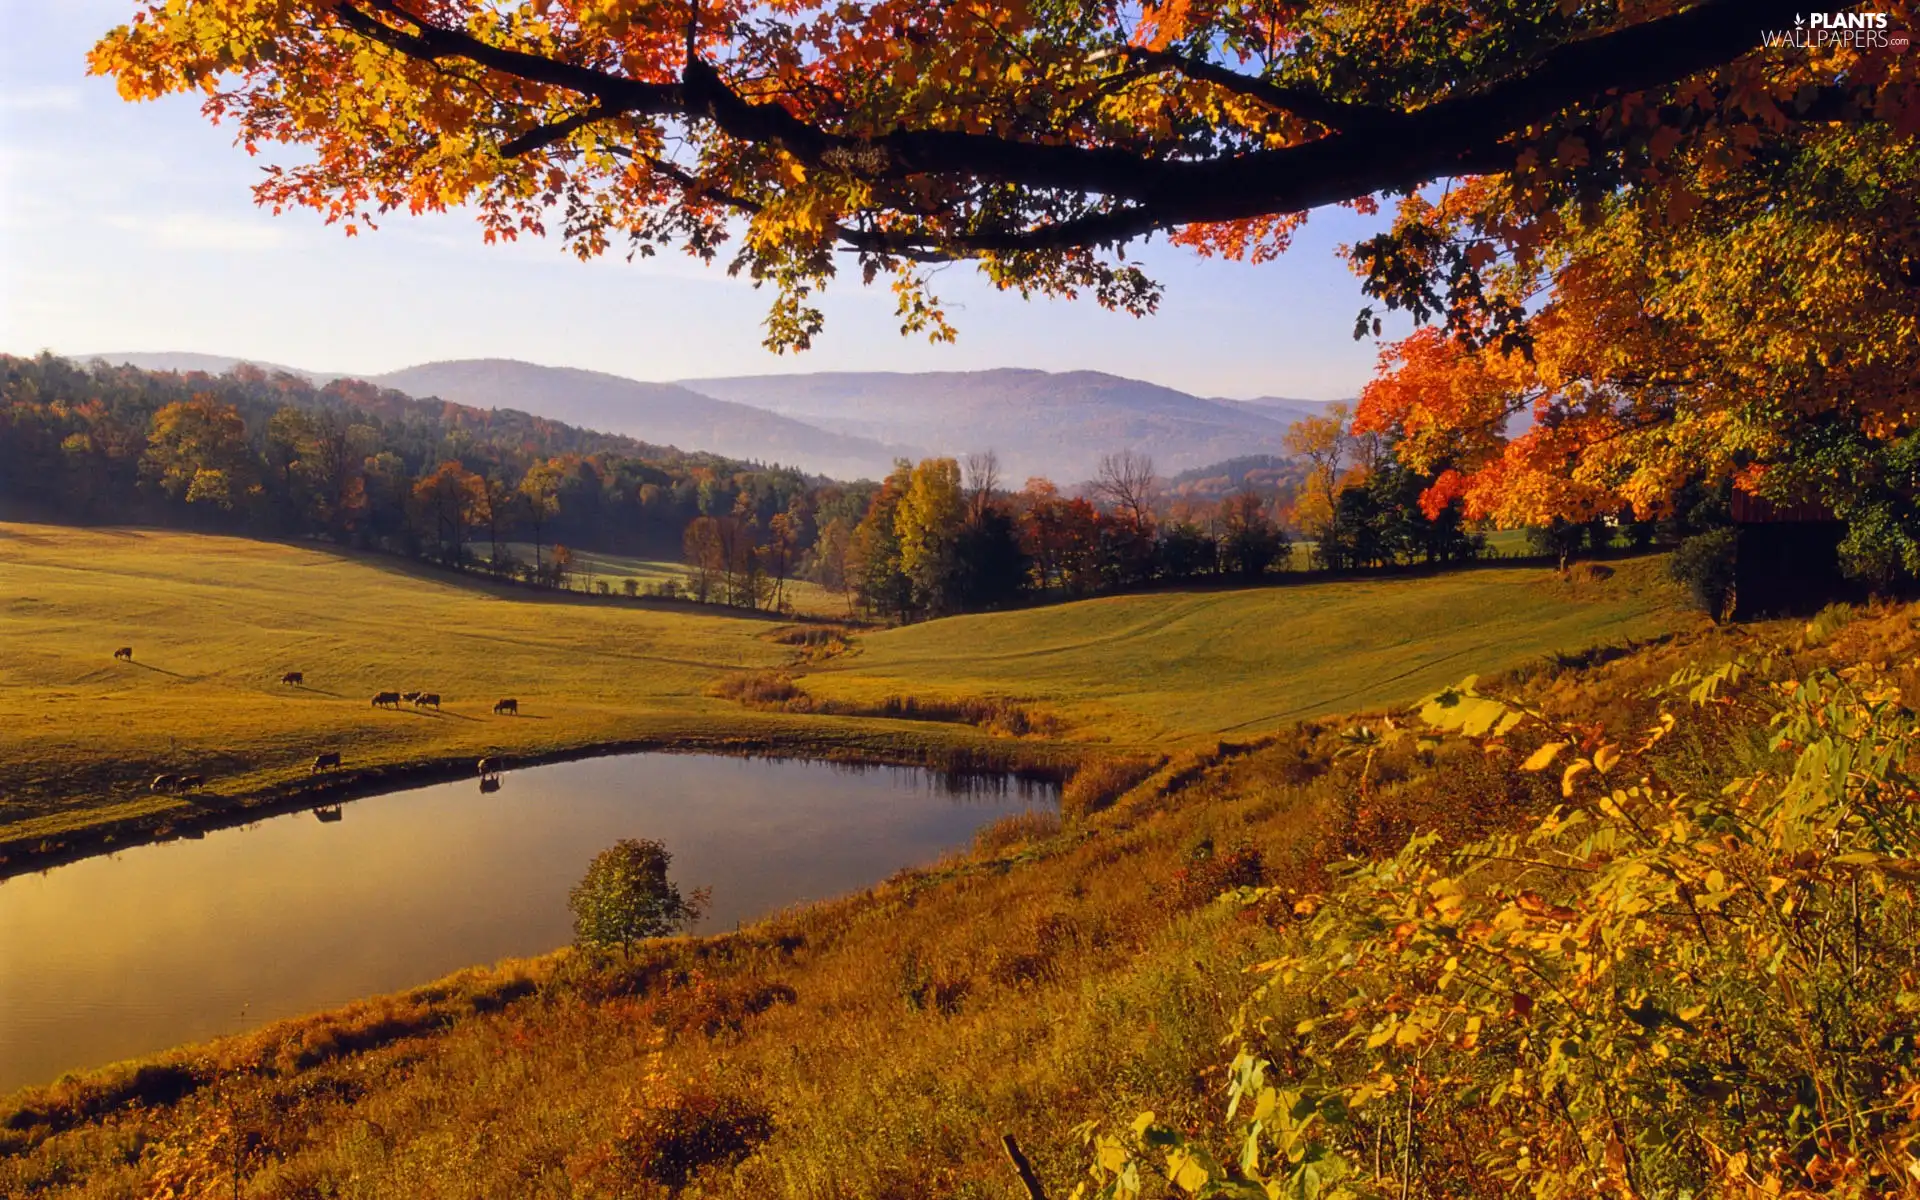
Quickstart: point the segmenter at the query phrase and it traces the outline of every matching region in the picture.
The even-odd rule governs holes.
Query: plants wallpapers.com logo
[[[1794,28],[1762,31],[1762,43],[1766,48],[1879,50],[1906,51],[1910,45],[1910,34],[1906,30],[1890,28],[1889,15],[1883,12],[1816,12],[1796,16]]]

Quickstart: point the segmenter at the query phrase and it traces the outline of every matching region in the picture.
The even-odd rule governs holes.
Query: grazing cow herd
[[[442,698],[439,693],[422,691],[383,691],[372,696],[371,706],[398,709],[403,702],[418,708],[441,709]],[[205,786],[205,777],[201,774],[164,773],[153,777],[148,790],[157,793],[183,793],[197,791]],[[497,758],[481,758],[478,765],[482,792],[498,791],[500,785],[499,776],[505,761]],[[342,755],[337,750],[317,754],[310,765],[310,775],[342,768]],[[492,711],[495,715],[519,715],[518,698],[502,698],[494,704]],[[280,675],[280,684],[305,687],[303,671],[291,670]],[[116,649],[112,656],[115,661],[133,661],[133,647],[125,646]],[[321,820],[339,820],[336,805],[331,815],[321,815]]]

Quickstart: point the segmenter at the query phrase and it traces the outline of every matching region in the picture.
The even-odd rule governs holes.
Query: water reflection
[[[727,929],[790,904],[846,893],[966,843],[976,828],[1006,812],[1056,803],[1056,789],[1039,779],[775,760],[657,754],[603,758],[482,776],[482,804],[471,779],[312,810],[188,840],[136,848],[0,883],[0,1092],[86,1067],[236,1030],[241,1011],[254,1023],[425,982],[467,964],[551,950],[570,936],[565,897],[592,855],[623,836],[659,838],[674,852],[673,876],[685,888],[712,885],[715,907],[702,930]]]

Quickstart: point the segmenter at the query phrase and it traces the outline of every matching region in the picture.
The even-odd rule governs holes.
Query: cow
[[[411,703],[417,702],[422,693],[418,691],[409,691],[400,694],[400,700]]]
[[[484,757],[479,760],[477,766],[478,774],[483,778],[496,775],[504,769],[505,759],[497,757]]]
[[[390,706],[398,709],[401,702],[401,696],[399,692],[383,691],[372,696],[371,706]]]
[[[290,671],[283,674],[280,681],[284,685],[304,685],[304,679],[303,672],[299,671]]]
[[[339,768],[342,763],[341,754],[337,752],[325,752],[316,756],[310,768],[310,774],[319,772],[329,768]]]
[[[178,776],[170,773],[164,773],[154,777],[150,784],[150,791],[156,793],[170,791],[176,786]]]
[[[199,774],[188,774],[177,776],[172,789],[178,791],[188,791],[197,789],[204,786],[204,776]]]
[[[127,661],[131,662],[133,659],[133,651],[132,647],[128,646],[116,649],[113,654],[113,658],[117,661]]]
[[[504,698],[497,701],[492,710],[495,715],[508,714],[518,715],[518,702],[516,698]]]
[[[417,694],[413,700],[414,707],[432,707],[439,710],[441,698],[439,694],[435,693],[422,692]]]

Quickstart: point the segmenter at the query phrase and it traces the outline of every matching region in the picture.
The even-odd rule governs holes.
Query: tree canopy
[[[1761,52],[1763,30],[1794,25],[1790,0],[1228,0],[807,3],[803,0],[226,0],[189,4],[142,0],[131,23],[106,34],[91,59],[131,99],[204,91],[208,116],[233,122],[248,152],[283,144],[256,195],[275,210],[305,205],[357,232],[387,213],[474,206],[490,240],[555,230],[582,256],[676,246],[709,259],[737,238],[731,268],[775,286],[769,344],[804,348],[822,324],[812,297],[849,251],[867,283],[891,275],[904,329],[951,337],[923,264],[969,258],[1000,287],[1058,295],[1090,291],[1105,305],[1151,311],[1160,292],[1127,251],[1154,233],[1206,252],[1261,259],[1277,254],[1310,208],[1415,192],[1438,178],[1505,174],[1523,202],[1545,207],[1571,189],[1660,188],[1667,160],[1749,146],[1840,115],[1912,113],[1910,76],[1821,54]],[[1390,304],[1417,303],[1438,289],[1457,303],[1476,295],[1474,260],[1421,263],[1386,239],[1363,256],[1370,288]]]

